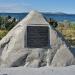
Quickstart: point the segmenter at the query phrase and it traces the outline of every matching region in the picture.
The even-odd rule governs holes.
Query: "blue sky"
[[[71,13],[75,14],[75,0],[0,0],[0,12],[12,12],[10,13],[15,12],[20,12],[18,13],[23,12],[34,10],[37,10],[43,12],[60,12]]]

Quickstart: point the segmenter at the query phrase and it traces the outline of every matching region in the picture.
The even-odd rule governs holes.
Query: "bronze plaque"
[[[30,48],[48,48],[49,42],[49,28],[46,26],[27,26],[27,47]]]

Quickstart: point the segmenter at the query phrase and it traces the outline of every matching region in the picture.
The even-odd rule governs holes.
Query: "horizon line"
[[[43,13],[54,14],[66,14],[64,15],[74,14],[75,16],[75,13],[71,13],[61,12],[52,12],[46,11],[48,12],[44,11],[40,11],[38,12]],[[24,12],[0,12],[1,13],[16,13],[14,14],[19,13],[29,13],[31,11],[28,11]]]

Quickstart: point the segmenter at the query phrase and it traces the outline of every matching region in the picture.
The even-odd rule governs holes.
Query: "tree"
[[[8,14],[7,19],[11,19],[11,15],[10,17]]]
[[[48,22],[52,27],[56,28],[58,25],[57,21],[54,20],[50,18],[48,21]]]

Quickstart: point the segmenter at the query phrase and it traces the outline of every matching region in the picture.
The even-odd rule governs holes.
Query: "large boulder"
[[[10,31],[9,32],[0,42],[0,52],[1,50],[0,57],[0,67],[17,67],[21,66],[32,67],[36,67],[51,66],[65,66],[75,64],[75,63],[74,59],[75,60],[74,56],[68,47],[66,42],[65,41],[62,36],[59,35],[57,31],[50,26],[46,21],[42,15],[42,14],[39,13],[35,11],[32,11],[21,21]],[[28,48],[26,47],[27,35],[26,37],[27,33],[27,26],[31,26],[29,25],[42,26],[48,26],[49,30],[49,36],[50,34],[49,39],[50,47],[48,48]]]

